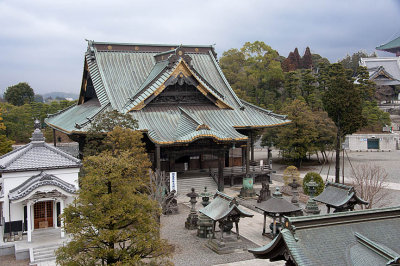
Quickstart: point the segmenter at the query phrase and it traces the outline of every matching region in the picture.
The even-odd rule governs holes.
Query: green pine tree
[[[168,264],[167,258],[169,251],[169,247],[165,240],[160,239],[158,218],[160,214],[158,203],[149,197],[149,180],[148,171],[150,164],[144,146],[141,141],[142,133],[116,126],[113,131],[108,133],[105,141],[106,149],[96,156],[88,156],[84,161],[84,175],[81,180],[81,188],[75,201],[64,210],[65,228],[66,232],[71,234],[71,241],[57,251],[57,263],[64,265],[95,265],[99,264],[116,265],[133,265],[150,263],[161,264]]]

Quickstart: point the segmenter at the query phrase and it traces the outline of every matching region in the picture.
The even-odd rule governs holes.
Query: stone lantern
[[[298,187],[300,187],[300,185],[295,178],[293,178],[293,182],[288,184],[288,187],[289,185],[292,189],[292,191],[293,197],[292,195],[291,203],[297,206],[299,206],[298,197],[299,193],[298,192]]]
[[[312,177],[310,181],[305,185],[309,188],[308,189],[310,196],[308,201],[306,205],[305,212],[309,214],[318,214],[320,213],[320,209],[319,209],[317,204],[313,199],[318,185],[313,179]]]
[[[196,211],[195,206],[197,202],[196,198],[198,197],[198,194],[196,193],[194,188],[192,188],[190,193],[189,193],[186,195],[190,198],[191,208],[190,212],[187,219],[185,223],[185,228],[192,230],[197,229],[198,216]]]
[[[198,216],[198,227],[197,236],[201,238],[208,238],[212,237],[213,232],[213,223],[212,219],[200,212]],[[200,198],[201,196],[202,200],[201,204],[205,207],[209,204],[209,200],[210,198],[213,194],[207,191],[207,187],[204,187],[204,192],[200,193]]]

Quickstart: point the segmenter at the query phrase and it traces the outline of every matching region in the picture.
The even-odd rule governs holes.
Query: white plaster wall
[[[19,220],[23,220],[23,207],[22,203],[13,203],[9,205],[8,195],[9,191],[21,184],[31,177],[35,175],[40,174],[41,171],[27,171],[23,172],[3,173],[1,178],[3,185],[4,201],[3,208],[5,220],[6,222],[10,221],[9,212],[9,208],[11,213],[11,221]],[[45,173],[52,174],[66,182],[70,183],[75,185],[76,189],[79,189],[78,178],[79,168],[67,168],[63,169],[44,170]],[[73,200],[72,196],[71,198],[68,198],[65,205],[70,204]],[[43,191],[45,187],[41,187],[39,190]],[[48,189],[53,190],[55,187],[47,188]],[[32,192],[33,194],[36,190]]]
[[[355,134],[351,135],[347,135],[346,137],[346,141],[348,145],[349,150],[368,150],[367,141],[368,139],[375,138],[379,139],[379,150],[388,150],[386,151],[396,150],[399,140],[399,135],[397,134]]]

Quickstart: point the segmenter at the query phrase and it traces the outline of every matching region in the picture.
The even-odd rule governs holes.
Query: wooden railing
[[[246,173],[246,167],[244,166],[235,166],[233,167],[226,167],[223,169],[223,173],[224,179],[228,179],[229,180],[228,185],[233,186],[235,182],[235,179],[237,179],[245,177]],[[259,176],[268,176],[272,173],[276,172],[272,170],[272,166],[271,164],[272,163],[261,166],[260,165],[254,166],[249,166],[249,174],[255,177],[256,178]],[[210,168],[209,170],[209,174],[217,183],[218,177],[218,168]]]

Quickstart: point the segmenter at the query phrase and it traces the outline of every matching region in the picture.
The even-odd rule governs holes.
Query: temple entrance
[[[44,228],[53,227],[53,201],[45,201],[41,202],[38,202],[34,204],[34,229],[39,229]]]

